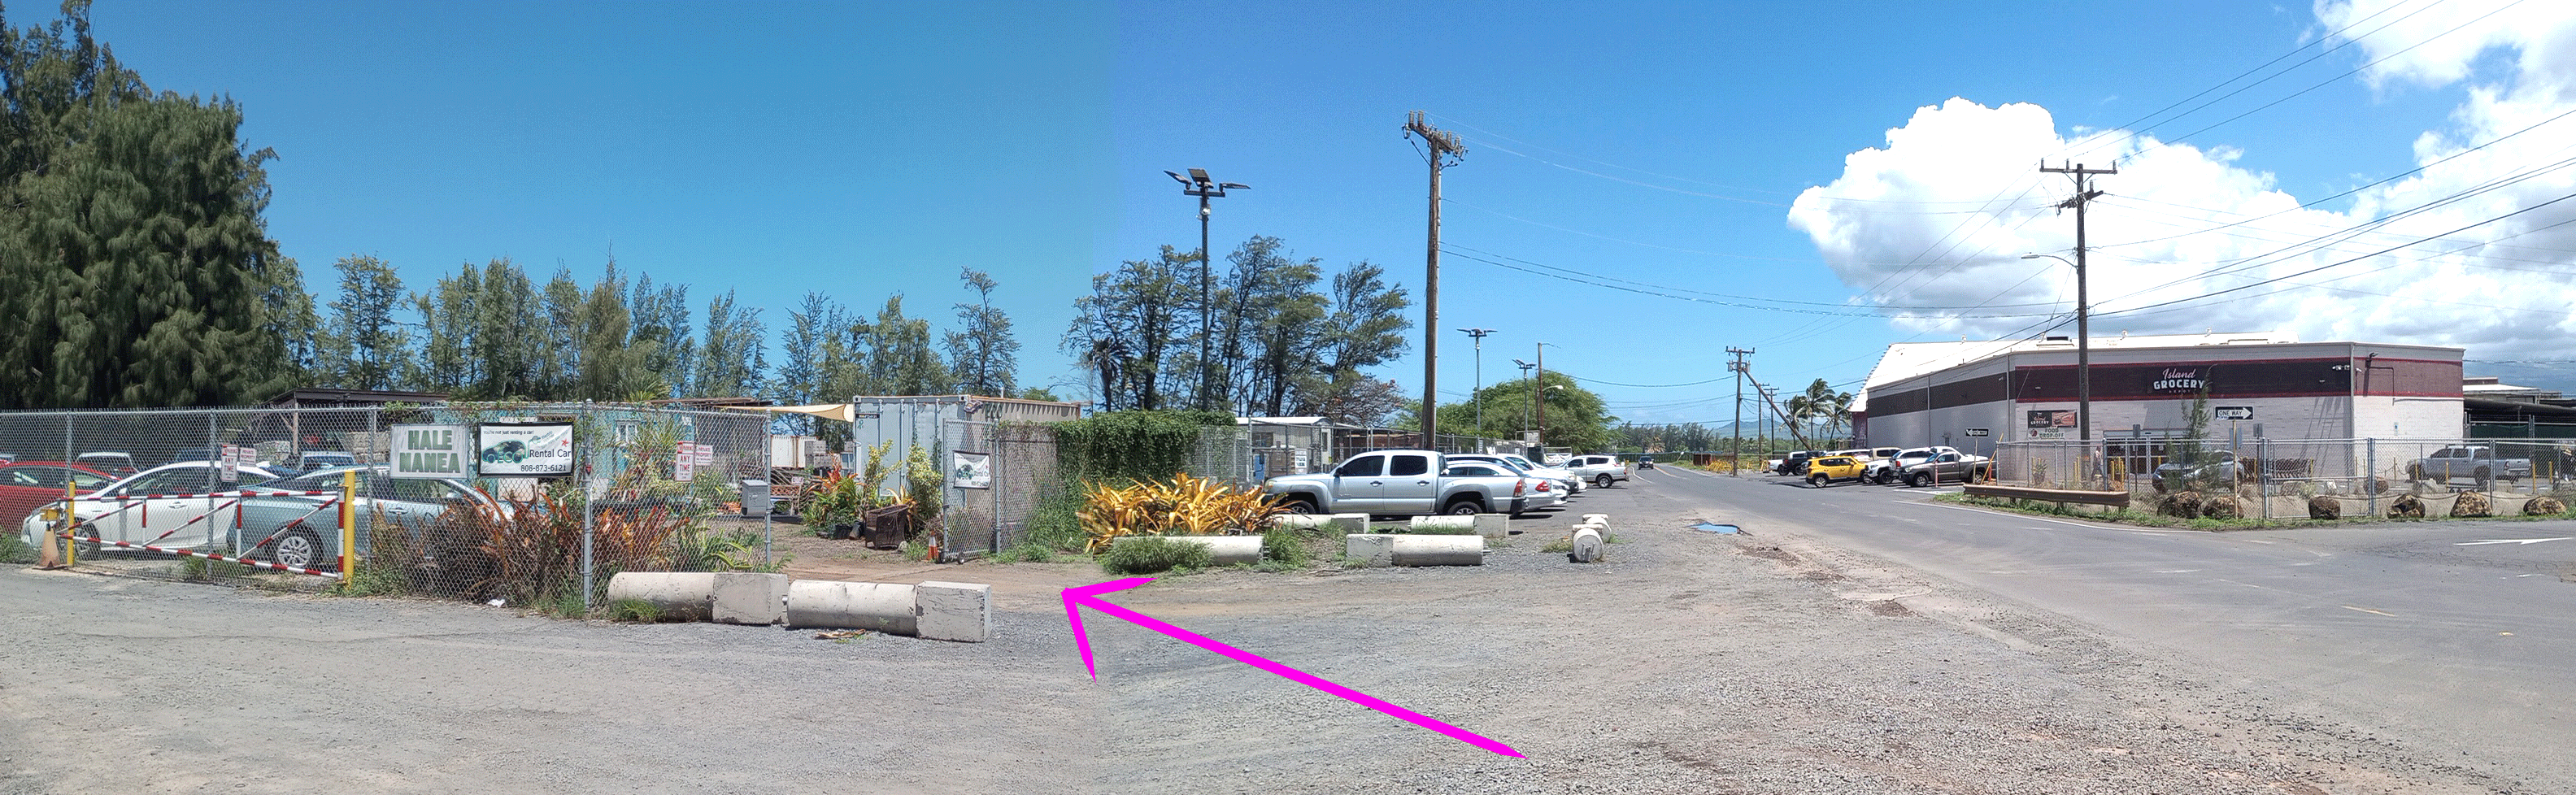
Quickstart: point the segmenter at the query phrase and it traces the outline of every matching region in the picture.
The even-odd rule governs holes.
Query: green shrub
[[[37,550],[16,534],[0,535],[0,564],[24,564],[37,562],[38,558]]]
[[[1103,570],[1113,574],[1139,575],[1159,573],[1178,569],[1187,570],[1206,568],[1212,561],[1207,547],[1198,544],[1172,541],[1156,537],[1144,537],[1136,540],[1115,544],[1099,556]]]
[[[664,619],[664,613],[659,607],[647,601],[634,599],[621,599],[609,603],[605,616],[612,621],[639,623],[656,623]]]
[[[1267,562],[1276,562],[1290,568],[1302,567],[1310,563],[1311,557],[1306,540],[1293,530],[1275,528],[1264,533],[1262,558]]]

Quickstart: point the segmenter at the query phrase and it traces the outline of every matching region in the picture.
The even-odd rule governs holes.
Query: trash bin
[[[893,549],[901,546],[909,534],[909,507],[902,505],[895,505],[869,511],[862,515],[863,530],[862,534],[866,545],[876,549]]]
[[[770,512],[772,504],[769,482],[764,479],[744,479],[740,481],[742,515],[746,517],[760,517]]]

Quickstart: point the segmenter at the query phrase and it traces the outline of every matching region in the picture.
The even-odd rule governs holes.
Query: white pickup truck
[[[1365,513],[1375,515],[1469,515],[1488,512],[1514,514],[1539,506],[1533,494],[1540,479],[1519,475],[1488,474],[1449,476],[1450,466],[1443,453],[1424,450],[1388,450],[1355,454],[1329,472],[1272,477],[1262,487],[1287,513]],[[1497,472],[1501,470],[1472,467],[1477,472]],[[1473,466],[1461,461],[1463,472]]]

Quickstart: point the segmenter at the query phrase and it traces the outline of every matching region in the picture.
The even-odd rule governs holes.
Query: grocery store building
[[[2205,429],[2212,437],[2254,439],[2459,438],[2463,425],[2463,349],[2363,342],[2300,342],[2285,332],[2186,335],[2095,337],[2090,344],[2093,433],[2117,457],[2137,457],[2143,463],[2162,459],[2163,440],[2187,437],[2194,403],[2205,395],[2213,415],[2242,419],[2214,420]],[[1948,445],[1968,449],[2015,441],[2077,438],[2077,346],[2068,336],[2030,340],[1911,343],[1891,345],[1853,404],[1856,446]]]

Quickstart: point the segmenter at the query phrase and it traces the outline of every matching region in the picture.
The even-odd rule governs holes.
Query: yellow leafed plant
[[[1256,488],[1238,488],[1216,481],[1179,474],[1170,483],[1142,482],[1123,487],[1092,486],[1077,517],[1090,539],[1087,549],[1093,553],[1104,549],[1119,535],[1260,534],[1279,506]]]

